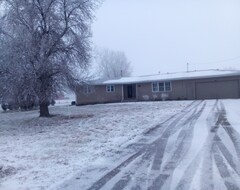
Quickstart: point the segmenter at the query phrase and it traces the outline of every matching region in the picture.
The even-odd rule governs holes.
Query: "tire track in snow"
[[[194,126],[204,110],[206,105],[206,101],[202,106],[200,110],[195,109],[193,113],[189,116],[187,120],[182,123],[180,123],[182,127],[177,139],[176,142],[177,145],[173,152],[173,153],[169,161],[164,165],[161,173],[154,181],[151,188],[156,188],[156,183],[157,185],[159,180],[160,180],[162,185],[166,182],[173,173],[176,168],[190,148],[192,139],[193,137]],[[157,188],[160,189],[162,188]]]
[[[198,106],[203,102],[199,102],[201,103],[197,104],[197,107],[194,107],[193,113],[190,114],[190,116],[186,115],[182,118],[182,116],[178,118],[168,125],[168,127],[164,132],[161,138],[159,138],[160,143],[158,144],[157,145],[157,149],[153,163],[153,165],[152,169],[155,170],[159,170],[161,166],[162,162],[162,161],[169,137],[174,134],[179,130],[181,130],[181,131],[178,137],[177,142],[179,145],[176,149],[182,148],[182,146],[184,143],[184,141],[188,141],[185,139],[190,135],[191,137],[193,130],[192,124],[193,126],[193,124],[198,118],[201,114],[206,104],[203,105],[200,111],[197,112]],[[180,125],[179,122],[181,122],[181,118],[183,121]],[[184,119],[185,117],[185,120],[182,119]],[[180,129],[183,128],[185,129]],[[189,135],[188,133],[189,131]]]
[[[218,108],[218,118],[216,124],[217,128],[222,127],[225,131],[228,136],[231,140],[234,146],[234,148],[239,158],[240,154],[240,149],[239,142],[240,136],[238,132],[234,130],[234,129],[228,121],[227,119],[225,107],[221,101],[220,104]],[[214,143],[215,141],[217,145],[219,149],[219,150],[225,158],[233,170],[240,176],[240,170],[239,163],[239,159],[238,159],[234,159],[234,156],[229,152],[227,148],[224,144],[219,136],[218,137],[217,131],[215,132]]]
[[[204,109],[205,109],[206,104],[205,102],[199,111],[195,110],[193,114],[191,115],[189,120],[183,123],[183,128],[180,133],[176,141],[177,146],[176,147],[174,151],[173,155],[170,160],[165,166],[163,170],[165,172],[169,170],[171,171],[177,167],[178,163],[182,160],[184,156],[188,151],[191,145],[191,142],[193,137],[194,127],[198,119],[201,115]]]
[[[184,170],[184,175],[180,180],[176,187],[176,190],[186,190],[190,189],[191,185],[192,182],[195,175],[200,164],[199,160],[201,153],[201,151],[192,161],[185,171]],[[206,188],[204,188],[210,190],[212,189]]]
[[[112,190],[116,190],[123,189],[126,187],[131,179],[131,176],[130,175],[126,175],[128,176],[124,176],[126,177],[122,179],[116,183],[112,189]]]
[[[187,153],[188,149],[189,148],[182,147],[182,144],[188,145],[191,141],[192,140],[186,137],[190,136],[188,137],[193,137],[193,127],[197,120],[200,116],[204,109],[206,105],[206,103],[204,103],[199,111],[197,106],[192,113],[188,113],[188,115],[185,115],[185,118],[178,119],[178,121],[174,120],[173,122],[169,124],[167,129],[166,129],[162,135],[154,144],[156,150],[152,151],[151,149],[149,156],[144,159],[149,162],[149,157],[154,153],[156,154],[155,155],[152,166],[152,170],[156,170],[158,171],[160,169],[167,144],[169,137],[174,134],[179,130],[181,130],[181,131],[178,138],[177,143],[180,144],[176,149],[175,152],[179,151],[179,149],[185,149]],[[154,185],[149,189],[153,188],[153,189],[161,184],[167,180],[170,175],[160,174],[161,175],[157,176],[152,185]],[[180,155],[175,155],[173,159],[179,158]],[[186,152],[183,152],[181,157],[183,158],[184,153]],[[161,183],[159,184],[158,180],[159,181],[160,179]]]
[[[229,126],[223,126],[223,128],[227,133],[229,136],[231,140],[234,145],[235,150],[238,156],[240,162],[240,140],[239,142],[240,138],[240,135],[233,127]]]
[[[218,135],[216,135],[215,138],[215,140],[214,140],[216,143],[220,151],[227,161],[228,163],[231,167],[238,175],[239,176],[240,176],[240,172],[239,163],[237,163],[237,159],[236,161],[233,156],[229,151],[225,145],[223,143]]]
[[[193,127],[197,120],[200,116],[204,109],[206,105],[206,103],[204,103],[199,111],[197,106],[192,113],[185,114],[184,117],[179,118],[178,121],[175,120],[169,124],[167,128],[162,135],[162,136],[155,141],[148,147],[143,155],[141,160],[134,164],[138,166],[139,168],[144,163],[150,161],[153,154],[155,154],[154,160],[153,161],[152,170],[158,170],[160,169],[166,146],[167,146],[167,142],[170,136],[174,134],[179,130],[181,130],[178,139],[180,146],[174,151],[179,153],[179,149],[184,149],[188,150],[188,148],[182,147],[182,144],[188,145],[191,140],[186,137],[193,137]],[[152,184],[153,185],[148,188],[153,189],[161,184],[163,185],[170,175],[160,174],[159,176],[155,177],[155,179]],[[117,182],[114,187],[118,187],[121,182]],[[135,174],[135,175],[139,175],[138,169],[136,169]],[[175,154],[174,160],[180,156]],[[184,153],[186,152],[183,152],[181,157],[183,158]],[[127,176],[123,176],[124,180]],[[160,179],[161,183],[158,183]]]
[[[164,184],[166,181],[170,176],[171,175],[161,174],[154,180],[154,181],[152,185],[147,189],[150,190],[156,190],[161,189]]]
[[[197,170],[201,163],[200,164],[201,157],[202,159],[202,164],[200,178],[201,178],[200,189],[206,190],[210,190],[214,189],[213,182],[213,157],[212,153],[213,149],[213,142],[214,136],[213,132],[216,132],[218,129],[218,125],[216,128],[216,123],[218,123],[218,105],[219,101],[217,100],[216,100],[211,109],[206,119],[207,123],[209,127],[209,132],[208,136],[204,145],[196,156],[195,156],[190,164],[184,172],[184,175],[180,180],[176,187],[177,190],[183,190],[190,189],[194,177],[197,171]]]
[[[214,157],[215,161],[216,164],[219,172],[225,185],[228,190],[240,190],[240,189],[236,184],[236,182],[231,175],[230,170],[229,172],[228,167],[225,162],[220,150],[219,149],[216,143],[214,143],[213,152]]]
[[[110,180],[120,172],[122,168],[126,167],[126,166],[141,155],[144,150],[142,148],[142,150],[134,154],[126,160],[123,162],[118,166],[105,175],[99,180],[95,183],[89,188],[87,189],[90,190],[97,190],[101,188]]]
[[[210,131],[206,144],[208,144],[209,149],[207,149],[204,155],[204,159],[202,172],[201,189],[214,189],[213,180],[213,172],[212,174],[213,168],[213,158],[218,170],[220,175],[227,189],[232,190],[236,190],[240,189],[236,184],[236,182],[231,175],[231,171],[229,171],[228,167],[232,168],[239,177],[240,170],[238,165],[238,161],[234,157],[229,151],[222,141],[218,134],[219,129],[222,127],[231,140],[237,153],[238,150],[238,145],[235,138],[233,138],[233,133],[229,133],[231,126],[227,120],[226,116],[226,112],[224,106],[221,101],[216,101],[209,115],[207,120],[210,121],[211,116],[215,120],[215,124],[209,123]],[[206,184],[206,178],[211,181]],[[207,169],[210,172],[206,172]]]
[[[195,111],[198,107],[203,101],[197,101],[192,104],[186,109],[173,117],[164,122],[160,125],[166,125],[166,128],[160,138],[159,138],[149,145],[147,145],[134,154],[115,168],[101,178],[91,186],[88,190],[96,190],[100,189],[117,175],[121,172],[123,168],[127,167],[130,163],[134,162],[139,156],[143,155],[143,157],[142,162],[150,161],[149,160],[149,159],[156,151],[156,147],[158,147],[158,152],[163,152],[159,154],[160,156],[160,160],[163,157],[168,139],[171,135],[176,133],[182,126],[178,125],[180,121],[184,119],[185,117],[185,123],[191,117],[194,115],[194,111],[189,117],[189,112],[193,110]],[[121,180],[116,183],[115,183],[114,187],[120,189],[124,189],[124,187],[126,187],[130,180],[125,180],[121,181]],[[144,134],[147,135],[154,131],[152,130],[148,132]],[[126,179],[130,179],[130,178],[126,176],[122,177]],[[159,144],[161,148],[159,150]],[[139,164],[137,165],[142,164],[142,163],[137,163]],[[152,182],[155,183],[156,185],[156,182]]]
[[[207,124],[209,128],[209,133],[204,146],[202,149],[203,154],[203,161],[202,166],[200,180],[201,180],[200,187],[201,185],[200,189],[207,190],[212,190],[214,189],[213,180],[213,154],[212,156],[213,148],[213,141],[216,133],[219,127],[216,123],[218,123],[218,118],[219,112],[218,108],[219,100],[216,100],[213,106],[206,119]]]
[[[145,189],[151,190],[164,189],[170,189],[173,178],[173,173],[184,158],[191,146],[194,130],[194,126],[204,111],[206,103],[201,101],[193,104],[187,109],[145,133],[146,137],[150,139],[153,132],[154,136],[158,131],[159,126],[163,129],[160,133],[158,138],[151,143],[147,144],[137,143],[131,147],[137,146],[138,148],[137,152],[124,161],[119,165],[101,178],[91,186],[88,190],[109,189],[119,190],[124,189],[138,190]],[[222,179],[225,185],[228,190],[240,190],[236,181],[236,175],[240,177],[240,172],[238,159],[231,153],[225,145],[219,132],[222,127],[226,133],[231,141],[236,151],[237,155],[240,155],[240,148],[238,143],[240,138],[240,136],[232,127],[227,120],[226,116],[226,112],[221,101],[216,101],[212,107],[210,113],[206,118],[209,125],[209,134],[204,145],[197,155],[190,162],[185,170],[184,174],[176,185],[176,190],[186,190],[191,188],[191,185],[197,172],[201,172],[199,189],[208,190],[214,189],[213,168],[213,163],[220,174],[219,179]],[[175,145],[169,154],[165,152],[170,138],[174,136],[176,135]],[[166,153],[168,161],[165,160]],[[202,159],[202,163],[198,161]],[[201,171],[197,168],[202,168]]]
[[[221,124],[223,127],[223,128],[226,132],[234,145],[234,147],[238,156],[240,162],[240,135],[231,125],[227,119],[226,109],[225,108],[222,102],[221,103],[221,114],[222,121],[221,119]]]
[[[182,118],[183,114],[189,113],[191,111],[200,105],[203,101],[202,100],[200,101],[194,101],[191,103],[183,110],[179,113],[177,113],[174,115],[170,117],[163,122],[145,132],[144,135],[148,135],[154,132],[159,128],[163,127],[164,124],[164,126],[169,122],[171,122],[174,118],[177,122],[178,121]]]

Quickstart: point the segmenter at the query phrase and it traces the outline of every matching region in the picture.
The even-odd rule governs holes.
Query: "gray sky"
[[[106,0],[97,12],[96,20],[93,26],[93,41],[96,46],[117,50],[124,51],[131,62],[134,70],[133,75],[155,74],[159,72],[163,73],[166,72],[185,71],[189,61],[190,65],[190,70],[219,68],[220,69],[231,68],[240,69],[240,0],[142,0]]]

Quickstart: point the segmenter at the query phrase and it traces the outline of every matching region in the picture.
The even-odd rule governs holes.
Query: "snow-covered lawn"
[[[141,137],[143,133],[154,127],[182,110],[189,105],[191,101],[173,101],[169,102],[154,102],[132,103],[126,103],[99,105],[85,106],[81,107],[60,105],[51,108],[51,112],[56,115],[49,119],[38,118],[38,111],[0,113],[0,189],[7,190],[15,190],[54,189],[65,180],[78,173],[93,162],[107,156],[114,156],[130,144],[134,143]],[[236,111],[240,112],[235,105]],[[235,118],[233,117],[233,123]]]
[[[106,157],[93,162],[91,166],[89,166],[59,186],[58,190],[96,190],[98,189],[107,190],[111,189],[116,190],[124,189],[129,190],[137,189],[166,190],[207,190],[211,189],[218,190],[240,190],[240,122],[239,118],[240,110],[240,100],[206,100],[204,101],[195,101],[182,111],[175,115],[165,122],[146,133],[137,142],[130,145],[117,155],[113,157]]]

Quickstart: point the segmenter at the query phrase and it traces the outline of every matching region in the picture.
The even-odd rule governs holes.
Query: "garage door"
[[[202,82],[196,83],[196,98],[199,99],[225,99],[232,98],[234,99],[239,98],[239,91],[238,82],[237,80],[234,80],[230,81],[222,81],[206,82]]]

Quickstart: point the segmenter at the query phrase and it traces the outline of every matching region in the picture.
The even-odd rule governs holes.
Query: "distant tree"
[[[50,117],[48,107],[50,99],[54,97],[56,93],[62,90],[66,87],[74,88],[77,83],[81,82],[82,73],[87,70],[89,64],[90,52],[90,39],[91,35],[90,28],[93,16],[93,11],[96,6],[96,0],[2,0],[5,4],[5,15],[1,18],[1,22],[0,59],[0,87],[3,93],[15,93],[15,88],[18,87],[17,94],[21,93],[21,97],[28,97],[29,95],[38,97],[40,108],[40,117]]]
[[[97,54],[97,70],[98,76],[99,74],[102,79],[118,79],[118,78],[131,76],[132,70],[130,62],[128,61],[126,56],[124,52],[118,51],[114,51],[107,49],[102,49],[104,50],[100,50]]]

